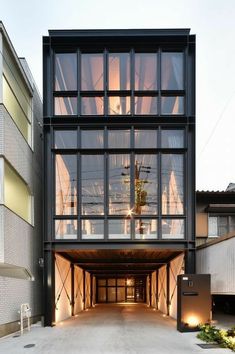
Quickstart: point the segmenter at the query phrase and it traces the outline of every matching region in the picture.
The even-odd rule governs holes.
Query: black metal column
[[[185,251],[185,257],[184,255],[185,263],[185,274],[195,274],[196,272],[196,252],[194,248],[193,248]]]
[[[55,320],[55,262],[54,253],[50,250],[45,250],[44,253],[44,325],[47,326],[51,326],[54,324]]]

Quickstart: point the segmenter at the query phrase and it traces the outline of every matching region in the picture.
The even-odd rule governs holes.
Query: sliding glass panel
[[[117,302],[125,302],[125,287],[118,287],[117,290]]]
[[[117,286],[125,286],[125,279],[123,278],[124,279],[121,278],[119,279],[117,279]]]
[[[103,97],[82,97],[81,100],[81,114],[84,115],[103,115],[104,113],[104,101]]]
[[[70,149],[77,148],[77,131],[75,130],[55,130],[54,133],[54,147],[57,149]]]
[[[58,53],[60,54],[55,54],[55,90],[58,91],[70,91],[77,90],[77,57],[76,53]]]
[[[130,220],[128,219],[121,219],[117,220],[109,220],[108,223],[108,238],[111,239],[130,239]]]
[[[98,302],[106,302],[106,287],[98,287]]]
[[[130,148],[130,130],[108,130],[108,147],[111,148]]]
[[[106,279],[98,279],[98,286],[106,286]]]
[[[163,219],[162,222],[162,239],[184,239],[185,235],[185,225],[184,220],[180,219]]]
[[[157,239],[158,235],[158,229],[157,224],[158,226],[157,220],[153,219],[152,220],[144,219],[138,219],[140,220],[135,220],[135,239]]]
[[[54,115],[77,115],[77,97],[55,97],[54,100]]]
[[[55,238],[58,239],[77,239],[77,220],[56,220],[55,223]]]
[[[104,212],[104,157],[100,155],[82,155],[82,169],[81,173],[82,181],[82,215],[102,215]]]
[[[169,97],[162,97],[161,100],[161,112],[162,114],[171,115],[176,115],[180,114],[183,115],[184,113],[184,97],[178,96],[174,96]]]
[[[56,191],[56,215],[76,215],[77,213],[77,155],[56,155],[55,163]]]
[[[155,54],[145,53],[141,53],[139,54],[135,54],[135,90],[157,90],[157,55]]]
[[[128,53],[112,53],[114,54],[109,54],[109,69],[108,73],[109,73],[108,77],[109,83],[109,90],[130,90],[130,54]]]
[[[104,146],[104,139],[103,130],[82,130],[81,133],[81,144],[82,148],[103,148]]]
[[[81,90],[86,90],[90,91],[99,90],[103,90],[103,54],[82,54],[81,57],[81,74],[82,78],[81,83]]]
[[[161,72],[161,79],[162,81],[161,86],[162,90],[183,90],[184,88],[184,82],[183,67],[183,53],[164,52],[166,53],[162,53]]]
[[[184,148],[184,130],[165,130],[165,129],[161,131],[161,147],[164,148]]]
[[[108,286],[116,286],[116,279],[115,278],[111,279],[112,278],[108,279]]]
[[[116,302],[116,287],[109,287],[108,290],[108,302]]]
[[[104,221],[102,220],[83,220],[81,221],[82,227],[82,238],[83,240],[96,239],[103,239],[104,237]]]
[[[109,155],[109,214],[124,215],[129,215],[130,209],[130,156],[126,154],[122,154],[118,155]]]
[[[154,115],[152,114],[157,114],[157,97],[149,97],[145,96],[147,97],[135,97],[135,112],[136,116],[138,114],[140,115],[145,114],[149,114]]]
[[[162,214],[175,215],[184,213],[184,166],[183,155],[175,154],[163,154],[162,157]]]
[[[109,105],[108,114],[111,115],[129,115],[130,113],[130,97],[126,97],[112,96],[113,97],[109,97]]]
[[[157,172],[157,156],[148,154],[144,155],[135,155],[135,204],[134,211],[135,215],[139,215],[144,214],[150,215],[157,214],[158,189]]]
[[[157,148],[157,130],[135,130],[135,148]]]

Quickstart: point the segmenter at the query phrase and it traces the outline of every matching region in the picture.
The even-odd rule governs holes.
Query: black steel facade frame
[[[174,30],[113,30],[49,31],[49,36],[43,38],[43,89],[44,103],[43,107],[44,123],[44,223],[44,258],[45,270],[44,274],[45,304],[45,324],[50,326],[53,322],[54,272],[54,252],[74,249],[163,249],[182,250],[185,254],[185,273],[195,273],[195,267],[195,36],[190,34],[188,29]],[[181,240],[170,239],[166,240],[139,240],[133,239],[133,224],[132,226],[132,240],[73,240],[55,240],[54,235],[54,156],[59,153],[93,154],[98,153],[89,149],[82,149],[64,150],[54,149],[54,129],[76,129],[79,135],[80,128],[89,129],[103,129],[106,135],[108,128],[117,129],[130,127],[133,135],[133,128],[144,129],[185,129],[185,149],[160,149],[160,145],[154,150],[154,154],[175,153],[184,153],[185,180],[184,185],[184,198],[185,206],[184,215],[163,215],[164,219],[170,218],[185,219],[185,239]],[[54,52],[76,52],[80,64],[80,53],[104,53],[105,62],[104,79],[106,83],[107,69],[107,52],[131,52],[131,67],[133,72],[134,53],[155,53],[158,57],[158,79],[161,75],[160,60],[160,51],[180,51],[184,53],[184,91],[161,91],[159,78],[157,91],[151,92],[133,91],[133,84],[134,76],[132,71],[131,78],[131,90],[127,91],[109,92],[106,87],[98,95],[104,95],[105,107],[107,107],[107,95],[129,95],[132,99],[132,110],[130,115],[120,116],[108,115],[106,110],[103,116],[81,116],[79,111],[80,107],[79,97],[97,95],[98,92],[81,92],[79,86],[77,91],[69,92],[54,92]],[[54,96],[62,96],[67,94],[75,95],[78,99],[78,116],[53,116]],[[135,115],[133,104],[134,95],[143,96],[149,96],[154,95],[158,97],[158,115]],[[170,115],[160,115],[160,97],[167,95],[184,96],[184,115]],[[153,149],[134,150],[133,146],[129,149],[115,149],[115,153],[153,153]],[[158,214],[153,218],[159,218],[158,229],[161,223],[161,191],[158,190]],[[105,146],[100,152],[105,154],[113,152]],[[70,219],[70,215],[55,217],[61,219]],[[78,211],[78,222],[83,218]],[[111,215],[110,220],[120,217]],[[151,216],[141,216],[141,218],[151,218]],[[160,156],[157,163],[160,168]],[[157,139],[160,143],[160,133]],[[107,205],[107,190],[105,194]],[[158,237],[162,233],[158,232]]]

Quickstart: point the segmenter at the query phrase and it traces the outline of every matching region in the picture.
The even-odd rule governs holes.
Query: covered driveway
[[[164,317],[161,312],[156,311],[144,304],[100,304],[92,308],[79,314],[75,317],[61,322],[56,327],[34,327],[31,332],[17,338],[8,337],[0,340],[0,353],[22,354],[28,351],[23,347],[28,344],[35,344],[35,346],[29,349],[30,353],[51,354],[57,353],[76,354],[133,354],[152,353],[167,354],[172,353],[177,354],[202,353],[205,351],[195,344],[201,342],[196,339],[195,333],[180,333],[175,330],[176,325],[174,320],[168,317]],[[218,354],[227,353],[227,349],[217,349],[212,352]]]

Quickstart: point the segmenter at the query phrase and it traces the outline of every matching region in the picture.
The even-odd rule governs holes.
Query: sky
[[[190,28],[192,34],[196,34],[196,151],[196,186],[198,190],[224,190],[230,182],[235,182],[235,161],[234,157],[235,147],[235,0],[119,0],[115,1],[107,0],[20,0],[0,0],[0,20],[2,20],[16,50],[18,56],[26,58],[40,92],[42,92],[42,36],[48,35],[48,29],[85,29],[158,28]]]

